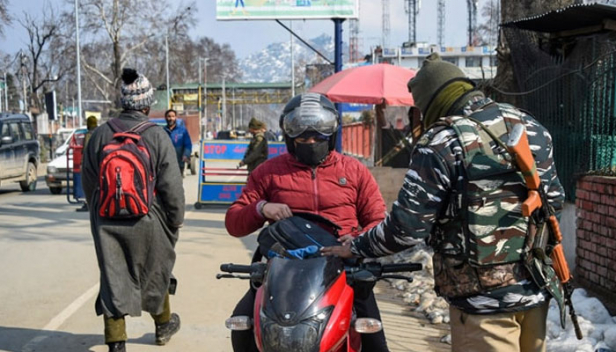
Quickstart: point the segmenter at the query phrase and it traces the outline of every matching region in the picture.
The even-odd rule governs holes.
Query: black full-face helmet
[[[329,151],[335,148],[337,135],[340,124],[338,113],[333,103],[326,97],[320,94],[314,93],[305,93],[293,97],[286,105],[280,118],[280,127],[284,134],[284,137],[288,152],[293,155],[295,151],[294,142],[295,138],[306,132],[315,132],[324,136],[329,137]]]

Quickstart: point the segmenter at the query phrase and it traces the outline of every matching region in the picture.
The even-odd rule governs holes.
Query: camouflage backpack
[[[479,293],[513,284],[529,277],[523,262],[529,222],[521,213],[521,205],[528,195],[524,180],[511,161],[502,141],[506,139],[513,125],[521,122],[522,115],[518,110],[504,111],[508,107],[491,102],[468,116],[454,116],[440,119],[422,138],[429,140],[445,128],[451,128],[461,143],[460,153],[464,177],[458,182],[450,194],[449,205],[430,237],[430,245],[436,250],[433,258],[437,293],[448,298],[471,296]]]
[[[521,261],[528,228],[528,219],[521,214],[521,205],[528,195],[523,176],[517,170],[511,161],[510,157],[501,141],[505,139],[515,123],[524,123],[516,116],[504,117],[497,104],[491,104],[467,117],[455,116],[441,120],[455,131],[462,145],[464,169],[466,173],[465,181],[458,188],[458,213],[463,223],[465,233],[464,254],[469,263],[474,266],[482,266],[512,263]]]

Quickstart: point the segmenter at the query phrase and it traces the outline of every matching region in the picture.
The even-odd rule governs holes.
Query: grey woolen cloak
[[[175,260],[174,246],[178,238],[178,229],[184,221],[185,201],[184,190],[175,151],[168,135],[160,126],[153,126],[141,135],[148,147],[156,174],[156,198],[148,214],[142,218],[127,220],[111,220],[99,217],[99,169],[102,147],[112,139],[113,132],[108,124],[103,124],[94,131],[84,151],[82,169],[83,186],[90,210],[91,229],[94,241],[100,272],[100,289],[96,304],[96,314],[117,318],[125,315],[140,316],[142,310],[154,314],[162,314],[164,298],[168,289]],[[119,117],[121,122],[128,128],[148,119],[146,115],[136,111],[124,111]]]

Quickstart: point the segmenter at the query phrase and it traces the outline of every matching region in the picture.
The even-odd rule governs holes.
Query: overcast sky
[[[269,43],[289,40],[289,33],[274,21],[215,21],[215,0],[197,0],[198,23],[191,36],[208,36],[220,43],[229,43],[239,59],[266,47]],[[360,0],[360,39],[364,54],[370,52],[370,48],[381,43],[382,34],[382,0]],[[461,46],[466,44],[467,13],[466,0],[447,0],[445,42],[446,46]],[[423,0],[419,15],[417,30],[417,40],[435,43],[437,39],[436,0]],[[404,10],[404,0],[390,0],[390,46],[398,46],[408,38],[408,18]],[[309,21],[293,21],[293,29],[304,38],[312,38],[324,33],[334,36],[333,22],[329,20],[311,20]],[[12,27],[6,28],[4,37],[0,38],[0,48],[2,52],[13,53],[25,46],[26,40],[25,30],[17,23],[13,23]],[[20,17],[25,10],[41,11],[43,1],[47,1],[57,8],[70,6],[66,0],[9,0],[9,12]],[[348,20],[344,25],[344,41],[348,43]],[[481,22],[481,8],[487,0],[479,1],[479,22]],[[181,4],[182,0],[169,0],[175,4]],[[37,12],[30,13],[34,16],[40,16]]]

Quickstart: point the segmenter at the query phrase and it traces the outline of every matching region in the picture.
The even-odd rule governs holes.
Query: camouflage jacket
[[[425,241],[435,249],[434,264],[436,290],[453,305],[471,314],[484,314],[528,309],[544,301],[547,297],[529,278],[528,274],[516,257],[504,249],[502,257],[474,247],[477,253],[473,253],[472,243],[459,220],[460,199],[457,195],[463,189],[472,194],[473,187],[484,182],[485,188],[492,187],[490,180],[475,180],[475,184],[468,182],[474,171],[467,168],[465,157],[469,146],[463,146],[458,132],[451,127],[451,120],[480,115],[482,124],[488,126],[511,119],[524,122],[540,176],[547,192],[550,203],[558,213],[564,199],[564,191],[557,177],[552,158],[552,144],[549,132],[529,115],[507,104],[497,104],[486,98],[477,98],[464,108],[460,117],[451,117],[438,122],[422,135],[412,154],[410,165],[401,190],[391,212],[381,224],[365,233],[352,243],[352,252],[363,257],[376,257],[391,254]],[[498,134],[500,140],[505,142],[508,136],[506,130]],[[500,182],[494,191],[499,193],[504,184],[520,182]],[[498,144],[490,140],[489,147],[495,150],[499,148]],[[500,264],[481,266],[483,260],[491,256],[491,261],[484,264]],[[469,276],[484,277],[479,284]],[[443,241],[443,239],[457,237],[458,241]],[[468,119],[465,127],[474,126]]]
[[[261,132],[254,135],[250,142],[243,159],[243,163],[247,165],[247,169],[249,173],[253,171],[256,167],[268,159],[268,143],[265,138],[264,133]]]

